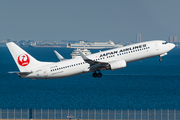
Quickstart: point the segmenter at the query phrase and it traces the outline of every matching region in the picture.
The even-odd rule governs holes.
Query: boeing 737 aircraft
[[[61,61],[57,62],[41,62],[32,57],[32,56],[15,44],[15,43],[11,42],[7,43],[7,46],[15,61],[20,71],[20,72],[16,73],[22,78],[39,79],[51,79],[68,77],[84,73],[93,72],[93,77],[102,77],[101,70],[115,70],[125,68],[127,63],[128,63],[149,58],[157,56],[159,56],[159,61],[163,61],[162,60],[161,56],[168,55],[166,54],[176,46],[172,43],[168,43],[165,41],[160,40],[156,40],[152,41],[149,41],[126,46],[105,51],[100,52],[86,56],[80,51],[79,50],[80,56],[73,59],[65,59],[56,51],[54,51],[59,59]]]

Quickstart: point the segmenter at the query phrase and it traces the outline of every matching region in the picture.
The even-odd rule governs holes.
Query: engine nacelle
[[[118,61],[114,61],[108,64],[110,64],[110,69],[113,70],[121,69],[126,67],[126,61],[125,60],[122,60]]]

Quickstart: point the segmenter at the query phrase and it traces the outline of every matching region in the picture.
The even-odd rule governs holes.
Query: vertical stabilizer
[[[14,60],[18,67],[21,72],[25,72],[30,71],[33,69],[39,67],[37,66],[42,66],[43,63],[39,61],[38,61],[29,54],[14,43],[12,42],[8,42],[10,43],[6,43],[7,46],[9,50],[12,55]]]

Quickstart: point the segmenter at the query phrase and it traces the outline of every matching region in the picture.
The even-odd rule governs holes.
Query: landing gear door
[[[160,49],[159,48],[158,43],[155,43],[155,47],[156,51]]]

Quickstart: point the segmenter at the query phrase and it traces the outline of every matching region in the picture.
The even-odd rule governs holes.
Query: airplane
[[[128,63],[153,57],[158,56],[159,56],[159,61],[162,61],[162,56],[168,55],[166,54],[176,46],[172,43],[167,43],[166,41],[162,40],[154,40],[152,41],[148,41],[134,44],[125,46],[124,47],[116,48],[104,51],[103,51],[85,56],[81,51],[79,51],[80,55],[79,57],[76,57],[72,59],[65,59],[56,51],[54,51],[60,61],[58,62],[42,62],[37,60],[29,54],[14,43],[12,42],[6,43],[7,46],[14,59],[14,60],[18,67],[20,71],[21,72],[17,72],[20,78],[27,78],[35,80],[36,79],[50,79],[63,78],[85,73],[93,72],[92,76],[95,77],[101,78],[102,76],[101,70],[115,70],[125,68],[127,64]]]

